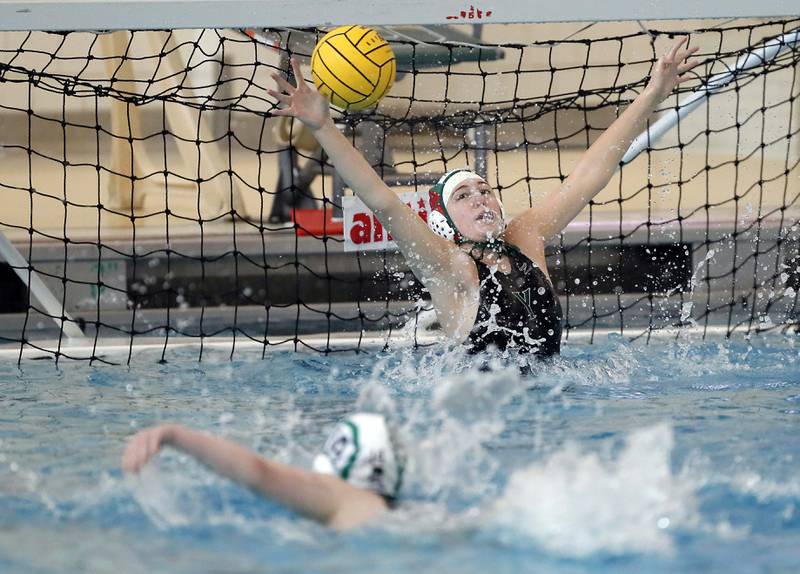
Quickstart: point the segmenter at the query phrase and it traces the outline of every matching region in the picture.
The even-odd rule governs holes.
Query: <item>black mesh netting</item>
[[[63,324],[79,326],[90,348],[115,341],[128,347],[148,341],[164,348],[197,337],[201,356],[208,339],[219,335],[269,346],[289,342],[323,351],[360,348],[365,332],[378,331],[385,340],[411,319],[403,333],[412,335],[426,295],[395,252],[346,252],[337,225],[343,185],[312,138],[299,126],[272,115],[271,72],[287,73],[289,53],[306,59],[321,31],[280,29],[248,34],[235,30],[119,31],[111,33],[8,32],[0,34],[0,230],[24,257],[1,264],[0,338],[8,345],[72,357]],[[796,327],[800,281],[798,64],[800,44],[787,42],[774,57],[734,74],[708,100],[625,166],[548,251],[549,271],[565,307],[565,336],[575,329],[614,329],[638,338],[658,329],[686,326],[748,332]],[[453,29],[457,42],[442,27],[440,41],[421,41],[402,27],[386,31],[397,57],[398,81],[374,111],[336,116],[337,122],[387,182],[401,191],[423,191],[444,171],[467,164],[487,175],[513,216],[565,179],[576,159],[645,86],[651,65],[672,37],[689,32],[666,23],[653,30],[635,22],[588,25],[503,25]],[[662,111],[674,107],[716,75],[735,70],[736,60],[774,39],[796,33],[800,19],[717,23],[690,31],[690,45],[700,46],[698,75],[662,104]],[[55,298],[55,306],[31,294],[24,283],[39,278]],[[331,344],[343,332],[356,333],[350,344]],[[79,356],[103,361],[94,350]]]

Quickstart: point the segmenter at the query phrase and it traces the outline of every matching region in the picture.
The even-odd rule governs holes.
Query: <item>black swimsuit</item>
[[[508,246],[505,252],[511,262],[511,271],[507,274],[489,266],[476,259],[480,288],[480,303],[475,323],[465,343],[471,353],[476,353],[493,346],[499,350],[514,349],[523,353],[533,353],[541,357],[548,357],[560,353],[562,309],[558,298],[549,280],[537,265],[513,246]]]

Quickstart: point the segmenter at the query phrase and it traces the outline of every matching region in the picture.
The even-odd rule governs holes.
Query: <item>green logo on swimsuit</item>
[[[518,292],[512,291],[511,292],[517,300],[519,300],[526,308],[529,314],[533,316],[534,312],[531,306],[531,291],[530,286],[523,291]]]

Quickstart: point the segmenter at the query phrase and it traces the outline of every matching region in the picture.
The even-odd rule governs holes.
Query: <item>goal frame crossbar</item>
[[[709,19],[790,16],[800,14],[800,7],[795,0],[763,0],[757,3],[745,0],[680,4],[672,2],[642,2],[635,0],[612,0],[600,3],[589,0],[574,0],[565,3],[536,1],[496,0],[485,4],[478,0],[447,0],[430,3],[423,0],[378,0],[366,3],[361,0],[307,0],[299,4],[293,0],[127,0],[112,2],[105,0],[30,0],[26,2],[0,0],[0,30],[39,30],[44,31],[83,30],[278,27],[324,27],[357,23],[370,26],[415,24],[419,25],[464,24],[627,21],[636,20]]]

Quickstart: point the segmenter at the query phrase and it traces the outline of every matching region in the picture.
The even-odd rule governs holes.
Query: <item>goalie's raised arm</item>
[[[517,217],[509,228],[509,232],[516,237],[511,241],[524,242],[527,235],[536,235],[537,240],[547,242],[560,233],[608,183],[616,171],[623,156],[628,149],[634,137],[644,129],[647,121],[660,102],[673,92],[676,86],[692,77],[688,72],[702,62],[689,58],[697,51],[698,47],[684,48],[689,37],[684,37],[673,44],[654,64],[649,82],[644,90],[587,150],[561,186],[549,194],[543,202]]]
[[[452,277],[455,260],[464,255],[453,244],[435,235],[421,218],[401,201],[397,194],[388,187],[363,156],[344,136],[334,123],[330,115],[328,100],[314,88],[306,83],[297,60],[292,58],[291,63],[297,85],[293,85],[274,73],[272,77],[282,91],[268,90],[269,94],[277,99],[284,107],[271,112],[277,115],[294,117],[308,127],[322,147],[337,171],[353,191],[376,215],[383,225],[392,235],[409,264],[423,282],[430,278],[426,285],[430,289],[436,290],[436,284],[446,284],[448,289],[452,289]]]
[[[292,57],[291,62],[297,86],[293,85],[277,74],[271,75],[282,91],[268,90],[269,94],[286,107],[271,112],[276,115],[293,117],[299,120],[311,131],[325,151],[337,171],[361,200],[377,214],[381,212],[405,207],[394,192],[389,189],[362,155],[343,135],[335,125],[330,115],[328,100],[318,91],[305,82],[298,60]]]

